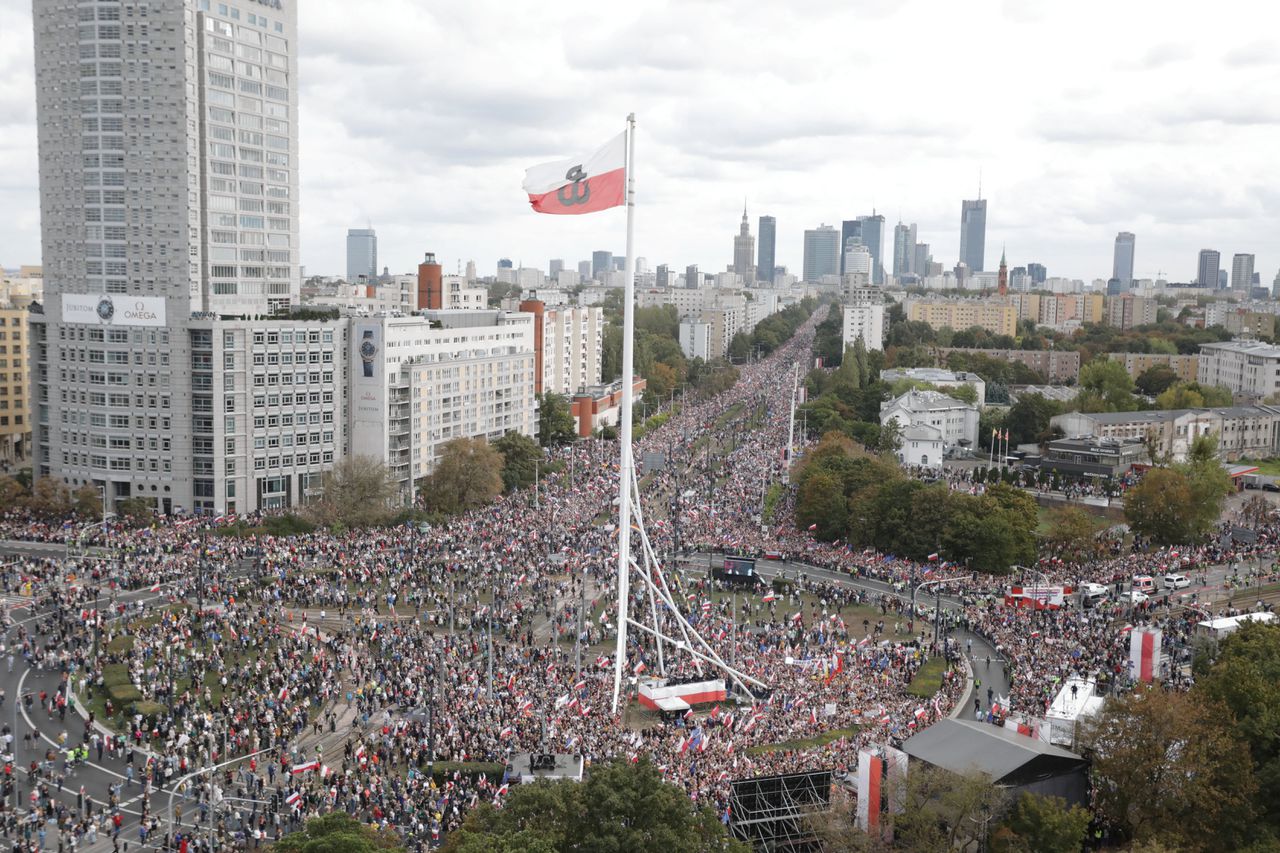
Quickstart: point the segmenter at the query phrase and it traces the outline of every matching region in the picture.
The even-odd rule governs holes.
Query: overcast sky
[[[876,210],[886,215],[886,243],[897,220],[919,223],[919,237],[948,268],[958,259],[960,201],[981,192],[988,199],[987,266],[993,270],[1006,243],[1011,266],[1042,261],[1052,275],[1108,278],[1116,231],[1137,233],[1136,276],[1192,279],[1199,248],[1255,253],[1263,283],[1270,285],[1280,263],[1280,36],[1266,4],[1251,2],[905,2],[901,0],[683,0],[667,3],[386,0],[370,3],[301,0],[301,156],[303,259],[309,273],[342,273],[345,230],[372,224],[379,234],[379,264],[407,272],[430,250],[450,269],[470,258],[488,275],[502,255],[545,270],[549,258],[586,259],[593,249],[624,250],[624,218],[620,209],[577,218],[531,213],[519,186],[526,165],[587,152],[621,130],[628,111],[637,113],[637,254],[657,263],[724,270],[746,196],[754,234],[760,213],[778,217],[777,262],[800,270],[803,230]],[[0,229],[0,265],[38,262],[39,232],[30,2],[0,0],[0,199],[7,227]]]

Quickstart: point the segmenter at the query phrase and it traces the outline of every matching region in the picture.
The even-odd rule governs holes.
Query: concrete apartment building
[[[1245,340],[1202,344],[1199,352],[1198,381],[1202,384],[1226,387],[1241,400],[1259,400],[1280,392],[1280,346]]]
[[[1157,323],[1158,304],[1155,298],[1138,296],[1127,293],[1120,295],[1107,297],[1105,304],[1106,315],[1105,320],[1106,324],[1120,329],[1131,329],[1139,326]]]
[[[535,355],[535,392],[571,395],[601,383],[602,336],[605,323],[602,308],[567,306],[549,307],[539,300],[526,300],[520,303],[520,311],[531,314],[534,321],[533,343]]]
[[[511,430],[532,436],[536,432],[534,314],[467,310],[427,311],[418,316],[357,318],[351,321],[348,356],[354,367],[349,373],[350,453],[385,460],[405,499],[412,498],[416,482],[431,472],[445,443],[456,437],[482,437],[493,441]]]
[[[1198,355],[1184,355],[1145,353],[1108,353],[1106,357],[1110,360],[1121,362],[1131,377],[1135,378],[1154,366],[1162,365],[1170,367],[1180,381],[1191,382],[1198,381],[1198,370],[1200,358]]]
[[[26,304],[0,302],[0,467],[25,467],[31,451],[31,397],[29,388],[30,358],[28,342],[28,313]]]
[[[701,358],[704,362],[710,360],[711,340],[711,326],[707,323],[692,319],[686,319],[681,321],[679,329],[679,340],[682,351],[687,359]]]
[[[842,338],[844,347],[851,347],[860,337],[863,341],[865,348],[869,351],[883,350],[886,325],[885,307],[881,302],[861,301],[842,306],[843,317]]]
[[[906,311],[908,320],[924,322],[937,329],[947,326],[957,331],[979,326],[993,334],[1013,335],[1017,334],[1018,310],[1014,305],[968,299],[970,300],[913,300],[906,303]]]
[[[989,358],[1020,363],[1043,375],[1048,383],[1064,383],[1077,381],[1080,367],[1080,353],[1074,350],[1024,350],[1002,349],[970,349],[941,347],[936,350],[939,362],[945,365],[949,355],[953,353],[982,355]]]

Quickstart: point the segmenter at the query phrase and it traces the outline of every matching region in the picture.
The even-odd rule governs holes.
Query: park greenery
[[[450,833],[444,849],[450,853],[560,853],[564,851],[669,851],[673,853],[701,853],[705,851],[749,852],[749,847],[730,838],[714,809],[694,805],[679,787],[664,783],[658,770],[645,758],[636,763],[618,761],[593,764],[583,782],[543,781],[513,786],[500,809],[486,803],[471,811],[460,828]]]
[[[937,552],[942,560],[965,565],[980,572],[1002,574],[1015,564],[1028,565],[1035,561],[1037,510],[1033,497],[1003,482],[994,483],[981,495],[953,492],[944,484],[929,484],[905,475],[890,455],[876,455],[839,432],[830,432],[798,463],[791,476],[796,486],[796,522],[824,541],[844,541],[856,547],[873,547],[883,553],[919,560]]]
[[[361,823],[344,812],[333,812],[308,819],[301,831],[290,833],[270,846],[273,853],[380,853],[384,851],[404,851],[404,846],[393,833]]]

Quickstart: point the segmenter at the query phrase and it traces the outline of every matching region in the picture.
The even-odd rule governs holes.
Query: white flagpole
[[[635,201],[634,184],[635,117],[633,112],[627,119],[626,202],[626,256],[624,276],[624,322],[621,372],[623,381],[619,430],[620,454],[619,480],[618,581],[617,644],[615,656],[612,713],[618,713],[623,668],[626,660],[628,619],[630,550],[632,459],[632,426],[634,307],[634,255],[633,250]]]

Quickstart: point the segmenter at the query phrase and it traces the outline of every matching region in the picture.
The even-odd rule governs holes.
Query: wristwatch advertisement
[[[362,340],[359,350],[363,365],[363,375],[367,378],[373,378],[374,359],[377,352],[377,347],[373,340],[374,334],[373,330],[365,330],[362,336]]]

